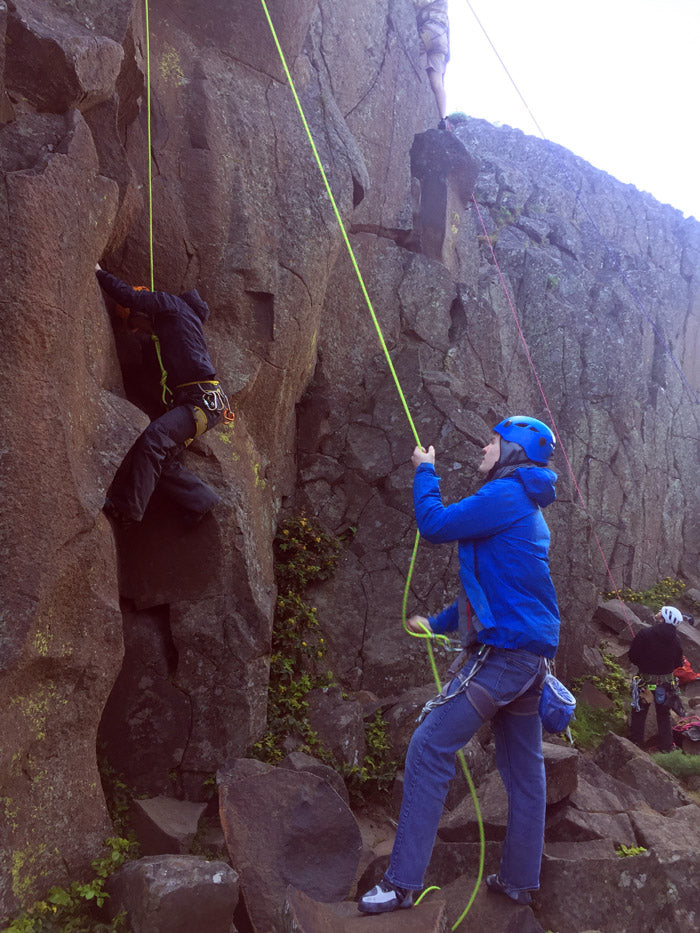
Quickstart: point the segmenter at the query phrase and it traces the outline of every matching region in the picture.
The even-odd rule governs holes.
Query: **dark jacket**
[[[665,622],[661,622],[641,630],[635,635],[628,653],[630,659],[638,668],[641,674],[670,674],[683,663],[683,653],[681,644],[675,627]]]
[[[482,626],[478,638],[481,643],[509,649],[523,649],[550,658],[557,650],[560,621],[556,597],[549,570],[548,557],[550,534],[541,509],[554,501],[556,473],[544,467],[517,468],[511,475],[488,482],[475,494],[448,506],[443,505],[439,489],[439,480],[432,465],[423,463],[417,468],[414,480],[414,506],[419,533],[432,543],[458,541],[460,579],[470,603]],[[458,629],[458,607],[454,604],[429,621],[434,632],[441,632]]]
[[[209,307],[195,289],[178,296],[161,291],[136,290],[104,270],[98,270],[96,274],[101,287],[117,303],[147,316],[159,341],[163,365],[168,375],[167,381],[171,391],[181,384],[214,378],[215,372],[206,345],[202,325],[209,317]]]

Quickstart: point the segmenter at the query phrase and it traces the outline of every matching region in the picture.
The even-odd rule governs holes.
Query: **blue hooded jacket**
[[[160,343],[163,365],[168,375],[168,384],[171,390],[186,383],[212,379],[215,373],[206,345],[202,324],[209,318],[209,307],[195,289],[178,296],[161,291],[136,290],[105,270],[98,270],[96,274],[100,285],[109,296],[122,305],[147,316]]]
[[[541,509],[555,500],[556,473],[545,467],[520,467],[508,476],[488,482],[475,494],[448,506],[443,505],[439,489],[439,479],[432,464],[422,463],[416,470],[413,488],[416,519],[420,535],[432,543],[458,542],[460,579],[472,608],[482,626],[477,639],[482,643],[508,649],[522,649],[550,658],[554,657],[558,644],[560,621],[556,597],[548,566],[550,534]],[[439,633],[456,630],[458,626],[458,609],[456,602],[429,620],[433,631]]]

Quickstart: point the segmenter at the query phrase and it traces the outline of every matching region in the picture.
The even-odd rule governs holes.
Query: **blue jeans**
[[[420,890],[430,859],[449,784],[455,772],[455,753],[468,742],[485,720],[484,690],[497,708],[492,719],[496,748],[496,763],[507,792],[509,803],[506,833],[502,849],[499,876],[510,893],[538,889],[544,834],[546,787],[538,702],[544,674],[544,663],[541,657],[526,651],[491,648],[485,661],[472,680],[466,692],[457,693],[445,703],[432,709],[413,734],[406,758],[402,806],[387,878],[391,883],[402,888]],[[451,696],[476,661],[472,658],[448,687]],[[473,696],[480,714],[468,697],[471,684],[476,684]],[[534,682],[522,693],[534,676]]]

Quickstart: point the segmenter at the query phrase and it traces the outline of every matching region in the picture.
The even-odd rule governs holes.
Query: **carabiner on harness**
[[[479,650],[470,671],[466,675],[461,671],[443,687],[440,693],[428,701],[424,706],[417,720],[419,725],[429,712],[433,709],[444,704],[454,697],[466,691],[470,682],[483,665],[487,658],[491,648],[489,645],[482,645]],[[449,694],[450,687],[455,679],[459,680],[459,685],[455,691]]]

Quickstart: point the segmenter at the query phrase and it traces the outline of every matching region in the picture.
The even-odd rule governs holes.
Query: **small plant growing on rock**
[[[358,803],[363,802],[366,797],[383,793],[391,787],[396,775],[398,764],[391,756],[391,748],[386,731],[386,723],[380,710],[366,727],[365,734],[367,752],[361,765],[344,769],[343,773],[351,796]]]
[[[661,767],[682,781],[688,778],[700,775],[700,757],[692,754],[685,755],[680,749],[665,753],[655,753],[651,755],[653,761]]]
[[[682,598],[687,586],[684,581],[666,577],[647,589],[639,591],[634,591],[629,588],[622,589],[619,593],[611,592],[605,594],[605,599],[613,599],[618,597],[625,602],[634,602],[643,604],[656,612],[664,605],[673,604]]]
[[[577,678],[573,685],[573,692],[577,698],[576,715],[570,726],[575,745],[582,749],[596,748],[609,732],[623,734],[626,730],[630,693],[629,677],[613,657],[605,653],[603,643],[600,647],[607,674],[603,676],[587,675],[581,678]],[[595,708],[578,697],[584,682],[591,682],[597,689],[611,700],[613,704],[612,708],[607,710]]]
[[[334,680],[325,663],[326,644],[319,627],[315,608],[304,599],[304,591],[309,584],[330,578],[335,568],[341,551],[341,541],[324,531],[316,522],[302,514],[282,522],[275,539],[275,572],[278,585],[278,594],[273,624],[268,695],[268,732],[251,748],[254,756],[273,763],[284,758],[282,743],[286,736],[294,736],[306,751],[312,751],[319,741],[309,726],[307,694],[316,686],[326,686]]]
[[[642,846],[628,846],[621,844],[615,848],[616,854],[620,857],[633,857],[644,853],[648,850]]]
[[[305,600],[305,590],[311,584],[329,578],[335,570],[342,548],[342,540],[322,530],[317,523],[303,514],[286,520],[281,524],[274,542],[276,559],[275,570],[279,590],[273,625],[268,696],[268,731],[251,749],[252,756],[271,763],[278,763],[285,755],[284,740],[292,736],[300,749],[335,769],[345,778],[352,797],[359,798],[385,790],[394,781],[397,765],[391,758],[385,723],[380,711],[365,728],[366,756],[360,765],[350,766],[338,762],[332,752],[323,745],[309,723],[307,694],[316,687],[333,685],[335,679],[326,662],[326,643],[319,626],[315,608]]]
[[[106,854],[90,863],[95,876],[83,882],[74,881],[67,887],[55,886],[50,889],[43,900],[35,902],[10,921],[2,933],[123,933],[127,930],[124,914],[120,914],[110,923],[100,921],[99,910],[109,896],[105,890],[105,883],[109,876],[132,856],[133,843],[125,838],[113,837],[105,840]]]

